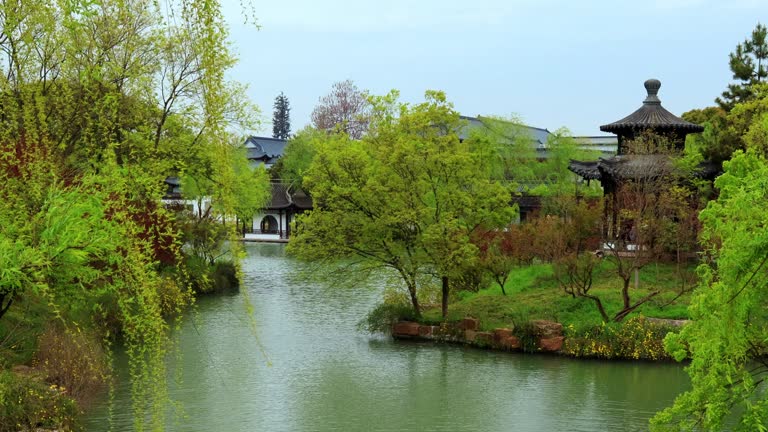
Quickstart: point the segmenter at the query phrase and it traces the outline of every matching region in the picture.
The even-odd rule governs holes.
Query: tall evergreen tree
[[[737,45],[736,50],[729,54],[729,63],[734,79],[741,81],[741,83],[730,84],[725,92],[716,101],[720,107],[727,111],[731,110],[735,104],[751,99],[754,95],[753,89],[754,85],[765,81],[768,76],[768,40],[768,30],[765,25],[758,23],[752,33],[750,38]]]
[[[290,105],[287,97],[281,92],[275,99],[273,117],[273,137],[280,139],[288,139],[290,135]]]

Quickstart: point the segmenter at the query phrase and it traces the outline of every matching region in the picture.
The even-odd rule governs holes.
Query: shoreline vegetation
[[[361,323],[361,327],[373,332],[387,332],[397,339],[417,339],[466,344],[472,346],[519,352],[548,352],[571,357],[630,360],[672,361],[673,357],[664,350],[664,339],[667,334],[679,331],[682,324],[688,321],[687,309],[690,299],[690,292],[680,289],[683,284],[694,284],[694,267],[681,268],[671,264],[656,264],[648,267],[639,273],[637,292],[641,294],[657,290],[660,294],[639,308],[634,315],[619,323],[604,321],[589,299],[566,296],[553,275],[552,264],[534,264],[529,266],[516,268],[511,272],[503,292],[497,283],[476,292],[459,292],[450,304],[447,321],[441,319],[439,305],[426,306],[421,318],[415,317],[404,304],[381,304]],[[602,298],[609,311],[620,307],[620,298],[615,286],[622,283],[606,265],[601,265],[596,274],[593,291]]]
[[[50,322],[44,319],[58,312],[43,298],[31,295],[22,299],[0,322],[0,329],[6,337],[0,345],[2,357],[0,378],[0,431],[53,430],[78,430],[81,416],[98,401],[107,397],[113,378],[111,350],[115,344],[126,344],[125,336],[120,333],[117,314],[105,313],[102,325],[112,329],[113,335],[107,339],[102,336],[105,329],[94,326],[67,326],[56,320]],[[198,282],[181,292],[169,278],[166,287],[160,290],[160,303],[164,309],[163,315],[169,329],[178,325],[180,317],[194,307],[195,299],[202,296],[224,296],[239,291],[239,278],[236,267],[232,262],[224,260],[197,270]]]
[[[219,1],[187,0],[182,2],[139,0],[126,2],[107,0],[60,2],[26,0],[5,5],[0,16],[0,104],[3,113],[0,129],[0,432],[34,431],[40,429],[79,430],[78,414],[111,386],[113,345],[120,344],[126,348],[133,427],[138,431],[163,431],[168,411],[167,358],[176,348],[170,336],[198,295],[233,286],[241,251],[235,219],[254,215],[269,200],[269,179],[265,167],[251,167],[240,131],[258,128],[257,108],[246,98],[244,86],[227,78],[227,72],[237,61],[227,41],[227,28]]]

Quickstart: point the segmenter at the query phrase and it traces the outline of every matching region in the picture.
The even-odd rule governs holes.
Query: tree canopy
[[[303,258],[332,260],[353,256],[360,265],[385,267],[397,272],[408,293],[415,313],[421,313],[417,294],[425,277],[443,284],[443,303],[445,311],[450,280],[458,276],[462,269],[475,263],[479,250],[470,240],[470,234],[476,230],[506,226],[514,216],[509,189],[488,176],[486,150],[480,151],[481,144],[458,140],[458,133],[463,123],[442,92],[428,91],[425,102],[415,105],[399,102],[397,91],[382,97],[372,97],[372,113],[368,133],[357,141],[342,133],[330,135],[317,146],[317,151],[303,182],[313,197],[315,209],[297,219],[297,228],[287,250]]]
[[[330,94],[320,98],[318,104],[311,114],[312,125],[319,130],[332,131],[336,130],[344,132],[353,139],[360,139],[367,130],[371,107],[369,103],[367,92],[359,89],[351,79],[333,83]]]
[[[698,267],[700,282],[694,292],[689,309],[691,320],[678,335],[670,335],[666,341],[667,350],[680,360],[690,355],[691,363],[686,369],[691,377],[692,389],[678,397],[673,406],[660,413],[653,420],[652,425],[655,430],[720,430],[727,426],[736,430],[765,430],[768,426],[768,399],[765,392],[764,381],[768,373],[765,355],[768,349],[765,336],[768,331],[766,259],[768,255],[768,236],[765,229],[768,191],[768,161],[766,157],[766,119],[768,115],[768,84],[755,85],[755,97],[734,107],[728,115],[730,124],[737,125],[746,148],[735,152],[730,160],[723,163],[724,173],[714,181],[719,195],[699,213],[704,261]]]
[[[768,371],[765,360],[766,344],[768,290],[765,265],[768,257],[768,236],[765,229],[766,220],[768,164],[763,156],[739,151],[725,165],[725,172],[715,183],[721,194],[702,211],[700,217],[704,226],[702,234],[710,260],[700,265],[698,270],[701,280],[689,307],[692,321],[677,335],[670,335],[666,341],[667,349],[681,360],[690,352],[691,364],[687,367],[692,383],[692,389],[676,398],[674,406],[658,414],[653,421],[655,430],[722,430],[729,415],[739,414],[735,430],[764,430],[768,424],[768,400],[762,385]]]
[[[717,98],[717,104],[728,112],[737,104],[751,99],[754,95],[752,86],[764,82],[768,76],[768,30],[765,25],[758,23],[752,32],[751,37],[738,44],[735,51],[729,54],[729,65],[735,79],[741,82],[729,85],[727,90],[722,93],[722,98]]]
[[[179,227],[161,202],[167,175],[204,177],[216,182],[215,207],[223,215],[237,213],[243,189],[266,178],[244,174],[236,146],[231,145],[236,127],[253,126],[255,109],[243,96],[242,86],[224,79],[224,72],[236,62],[226,46],[227,31],[217,1],[156,2],[151,0],[54,2],[27,0],[3,4],[0,16],[0,146],[0,272],[0,307],[6,315],[16,302],[38,297],[51,308],[51,320],[70,328],[91,327],[106,339],[118,332],[127,345],[133,392],[136,429],[162,429],[165,410],[165,357],[169,344],[166,318],[190,301],[182,264]]]

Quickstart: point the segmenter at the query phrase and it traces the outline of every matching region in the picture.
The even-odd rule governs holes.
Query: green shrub
[[[226,260],[215,261],[212,266],[207,260],[195,255],[191,255],[186,257],[184,262],[185,268],[183,280],[195,293],[202,294],[232,292],[236,292],[239,288],[239,281],[237,275],[237,271],[234,262]]]
[[[183,287],[172,277],[163,277],[158,284],[157,292],[160,300],[160,305],[163,316],[167,318],[171,318],[179,316],[186,308],[194,303],[194,298],[193,294],[190,290]]]
[[[466,270],[459,276],[454,278],[451,280],[452,286],[452,292],[457,293],[461,299],[461,293],[468,292],[476,293],[483,287],[487,286],[492,283],[492,280],[488,274],[481,267],[477,266]]]
[[[531,353],[534,352],[539,352],[538,341],[539,337],[536,333],[534,326],[530,320],[526,319],[525,321],[521,320],[515,323],[514,333],[520,339],[522,351]]]
[[[219,293],[228,292],[236,292],[239,288],[239,283],[236,266],[232,261],[216,261],[212,270],[213,292]]]
[[[413,308],[409,305],[400,303],[385,303],[387,302],[378,305],[368,313],[366,317],[358,323],[359,330],[367,331],[371,333],[389,333],[393,325],[397,322],[403,320],[415,320],[416,318]]]
[[[0,376],[0,432],[32,431],[38,428],[65,430],[75,429],[78,411],[74,400],[66,395],[66,390],[60,388],[56,385],[48,385],[33,376],[18,375],[8,371],[1,371]]]
[[[54,385],[63,392],[77,401],[80,408],[86,408],[105,389],[109,375],[109,369],[106,356],[99,340],[95,334],[78,328],[66,329],[54,325],[47,328],[39,338],[38,349],[34,359],[35,368],[44,373],[46,382]]]
[[[183,279],[186,285],[196,293],[206,293],[212,291],[212,285],[210,267],[211,267],[207,260],[201,257],[194,255],[187,255],[184,260],[184,267],[182,273]]]
[[[47,321],[50,317],[51,309],[47,303],[38,296],[30,295],[18,299],[0,321],[0,369],[8,368],[18,364],[28,364],[32,359],[32,355],[37,349],[37,337],[42,333]]]

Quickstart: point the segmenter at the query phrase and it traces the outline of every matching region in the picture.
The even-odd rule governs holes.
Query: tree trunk
[[[500,286],[502,293],[502,294],[506,296],[505,287],[504,287],[506,280],[504,279],[503,281],[500,277],[496,277],[496,281]]]
[[[419,318],[421,317],[420,306],[418,300],[416,291],[416,287],[410,284],[408,284],[408,289],[415,314],[416,317]]]
[[[11,294],[0,294],[0,318],[2,318],[8,310],[13,302],[13,295]],[[3,306],[6,296],[9,296],[8,303]]]
[[[616,314],[613,319],[614,322],[620,322],[628,315],[635,310],[640,306],[651,299],[657,295],[661,291],[654,291],[631,306],[623,309]]]
[[[627,277],[623,277],[623,286],[622,290],[623,308],[627,310],[630,306],[630,302],[629,289],[631,278],[631,272]]]
[[[445,321],[447,318],[448,308],[449,286],[449,280],[447,276],[443,276],[442,279],[442,319]]]
[[[605,322],[609,322],[610,320],[609,316],[608,316],[600,299],[596,296],[585,294],[580,294],[584,297],[590,299],[594,301],[604,321]]]

